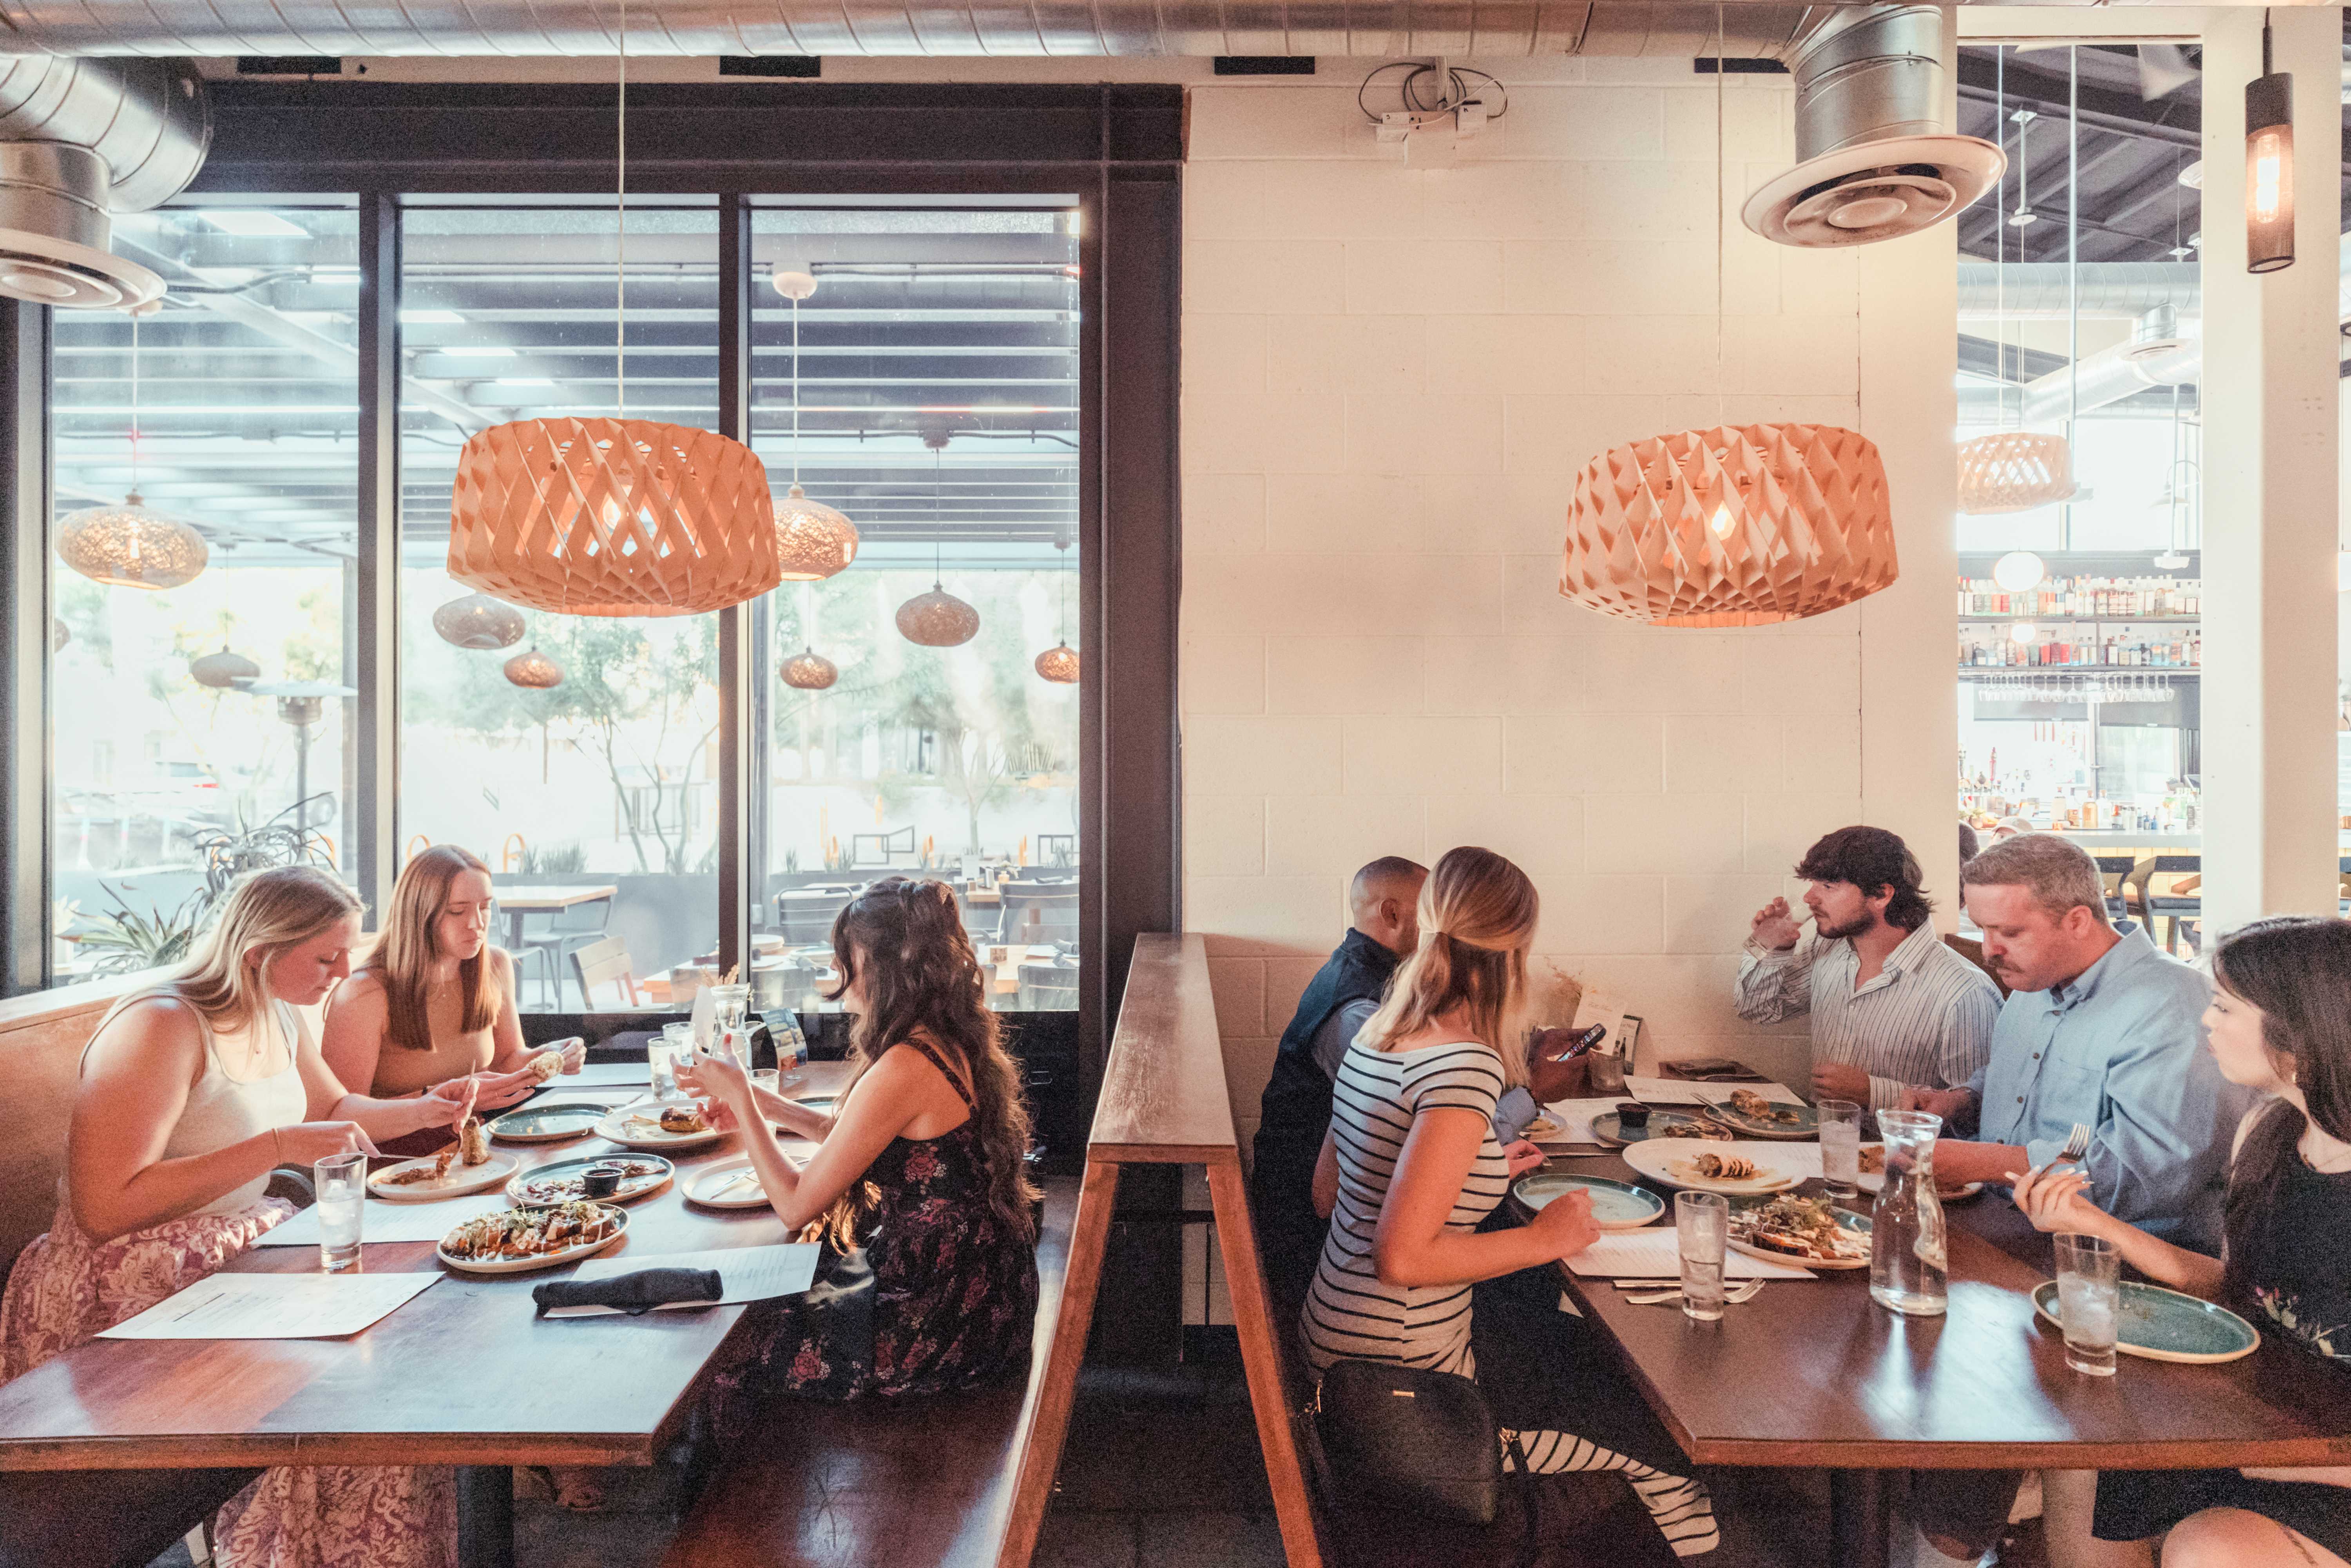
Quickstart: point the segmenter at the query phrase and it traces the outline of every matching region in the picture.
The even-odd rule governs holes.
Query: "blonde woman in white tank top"
[[[271,1170],[354,1149],[374,1153],[374,1139],[456,1122],[470,1110],[470,1086],[417,1098],[382,1101],[350,1092],[333,1076],[293,1008],[316,1003],[347,974],[361,906],[349,889],[322,870],[299,866],[256,873],[232,892],[201,956],[164,984],[127,996],[108,1013],[82,1054],[58,1205],[51,1229],[19,1256],[0,1301],[0,1382],[23,1374],[217,1270],[293,1211],[263,1193]],[[404,1469],[270,1470],[222,1511],[219,1561],[229,1568],[440,1568],[454,1562],[454,1498],[447,1473]]]

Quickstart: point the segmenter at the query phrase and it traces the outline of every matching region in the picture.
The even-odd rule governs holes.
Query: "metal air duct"
[[[200,79],[183,61],[77,59],[54,56],[0,56],[0,295],[57,307],[135,309],[162,297],[166,286],[153,271],[110,253],[112,214],[148,210],[181,193],[201,169],[211,134],[209,102]]]
[[[2056,370],[2025,383],[2022,389],[2022,416],[2025,427],[2045,427],[2144,391],[2198,382],[2200,373],[2201,337],[2181,333],[2177,311],[2167,304],[2149,310],[2135,328],[2132,340],[2084,357],[2075,366]]]
[[[1746,226],[1765,237],[1797,247],[1827,247],[1871,243],[1921,230],[1961,210],[1991,187],[2005,169],[2005,154],[1992,142],[1945,131],[1939,113],[1944,84],[1941,12],[1930,5],[1820,8],[1785,57],[1795,79],[1797,164],[1757,190],[1741,211]]]

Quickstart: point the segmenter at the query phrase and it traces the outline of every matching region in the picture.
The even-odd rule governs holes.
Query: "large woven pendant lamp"
[[[1727,420],[1712,428],[1687,430],[1611,449],[1591,461],[1578,476],[1569,509],[1560,592],[1598,612],[1661,627],[1722,627],[1763,624],[1817,614],[1873,593],[1896,580],[1896,557],[1885,471],[1876,446],[1857,433],[1834,426],[1797,423],[1729,424]],[[1722,78],[1718,73],[1718,402],[1722,402]]]
[[[564,678],[564,672],[558,662],[534,646],[507,661],[503,667],[503,674],[513,685],[523,689],[540,690],[550,689],[561,684]]]
[[[943,427],[925,431],[925,443],[933,451],[935,463],[934,498],[935,577],[933,590],[910,599],[898,607],[894,619],[902,635],[919,645],[951,648],[969,642],[976,636],[981,622],[975,607],[943,590],[942,582],[943,522],[939,499],[944,484],[942,455],[949,438]]]
[[[208,562],[209,549],[202,535],[188,524],[148,510],[139,491],[140,316],[160,307],[151,306],[131,316],[129,464],[131,482],[123,504],[81,508],[59,519],[55,547],[60,560],[81,574],[108,586],[162,591],[183,586],[202,573]]]
[[[1081,659],[1079,653],[1068,646],[1066,640],[1066,618],[1067,552],[1070,541],[1065,531],[1058,533],[1054,542],[1057,552],[1061,552],[1061,565],[1056,569],[1059,590],[1058,645],[1038,654],[1033,666],[1040,678],[1055,684],[1077,684],[1081,677]]]
[[[786,685],[797,690],[818,691],[831,688],[839,679],[839,669],[831,661],[805,649],[803,653],[789,660],[782,668],[781,678]]]
[[[486,595],[475,592],[447,602],[435,609],[431,620],[435,632],[446,643],[465,650],[489,651],[510,646],[523,638],[527,627],[520,612]]]
[[[2066,500],[2075,493],[2069,444],[2064,435],[2006,428],[1960,443],[1957,449],[1957,502],[1959,512],[1974,516],[1999,515],[2032,509]],[[2034,112],[2021,110],[2016,121],[2020,199],[2015,214],[1995,226],[1996,367],[2001,396],[2000,423],[2006,424],[2007,392],[2011,383],[2005,314],[2005,238],[2008,228],[2017,228],[2022,260],[2024,230],[2034,219],[2029,202],[2029,159],[2026,140]],[[1995,125],[2005,125],[2004,89],[2005,46],[1996,48]],[[2019,425],[2022,423],[2022,387],[2018,382]],[[2004,193],[1999,204],[2005,210]]]
[[[788,581],[819,580],[836,574],[854,561],[860,540],[855,525],[840,511],[807,497],[800,483],[800,355],[799,305],[818,287],[812,266],[781,262],[771,270],[771,285],[791,302],[793,479],[786,498],[775,510],[781,578]]]
[[[625,417],[626,79],[626,0],[620,8],[616,371],[616,418],[553,417],[509,422],[475,434],[461,450],[454,486],[448,571],[453,579],[499,600],[549,612],[589,616],[664,616],[703,612],[737,604],[772,590],[780,580],[772,501],[763,464],[747,446],[713,432]]]

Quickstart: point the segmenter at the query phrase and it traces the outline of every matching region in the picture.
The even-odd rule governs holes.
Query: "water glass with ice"
[[[2053,1237],[2060,1309],[2068,1364],[2076,1371],[2092,1375],[2113,1375],[2116,1368],[2116,1344],[2119,1307],[2119,1254],[2108,1240],[2088,1235],[2060,1233]]]
[[[1727,1197],[1718,1193],[1684,1191],[1676,1196],[1676,1213],[1684,1313],[1694,1321],[1720,1320],[1724,1310],[1724,1269],[1727,1246],[1729,1209]]]
[[[321,1158],[314,1163],[315,1206],[319,1230],[322,1270],[332,1272],[358,1269],[361,1257],[362,1217],[366,1174],[366,1155],[354,1151]]]
[[[687,1021],[664,1024],[660,1040],[648,1042],[648,1050],[651,1092],[656,1099],[671,1099],[679,1092],[674,1076],[674,1063],[687,1058],[692,1049],[692,1025]]]
[[[1863,1107],[1853,1102],[1824,1098],[1815,1106],[1824,1184],[1834,1197],[1853,1197],[1858,1190],[1859,1148]]]

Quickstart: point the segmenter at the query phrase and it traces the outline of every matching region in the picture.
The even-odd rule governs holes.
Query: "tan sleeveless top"
[[[189,1008],[200,1025],[204,1047],[204,1072],[190,1090],[161,1155],[164,1160],[198,1155],[236,1144],[261,1132],[300,1124],[307,1114],[307,1095],[297,1063],[300,1027],[291,1009],[283,1000],[273,1000],[274,1018],[287,1043],[288,1061],[282,1071],[247,1082],[233,1079],[224,1071],[212,1025],[200,1010]],[[269,1178],[264,1175],[192,1211],[195,1214],[229,1214],[246,1208],[262,1198]],[[178,999],[176,989],[166,986],[140,990],[120,998],[92,1034],[92,1043],[120,1010],[135,1003],[159,997]]]
[[[387,1033],[380,1049],[373,1082],[367,1092],[381,1099],[417,1094],[451,1079],[487,1069],[496,1055],[494,1031],[506,1002],[505,988],[498,981],[494,963],[487,985],[492,994],[493,1012],[489,1026],[475,1031],[460,1030],[460,995],[455,986],[427,998],[428,1023],[433,1049],[420,1051],[394,1043]],[[368,968],[359,972],[381,983],[381,972]]]

